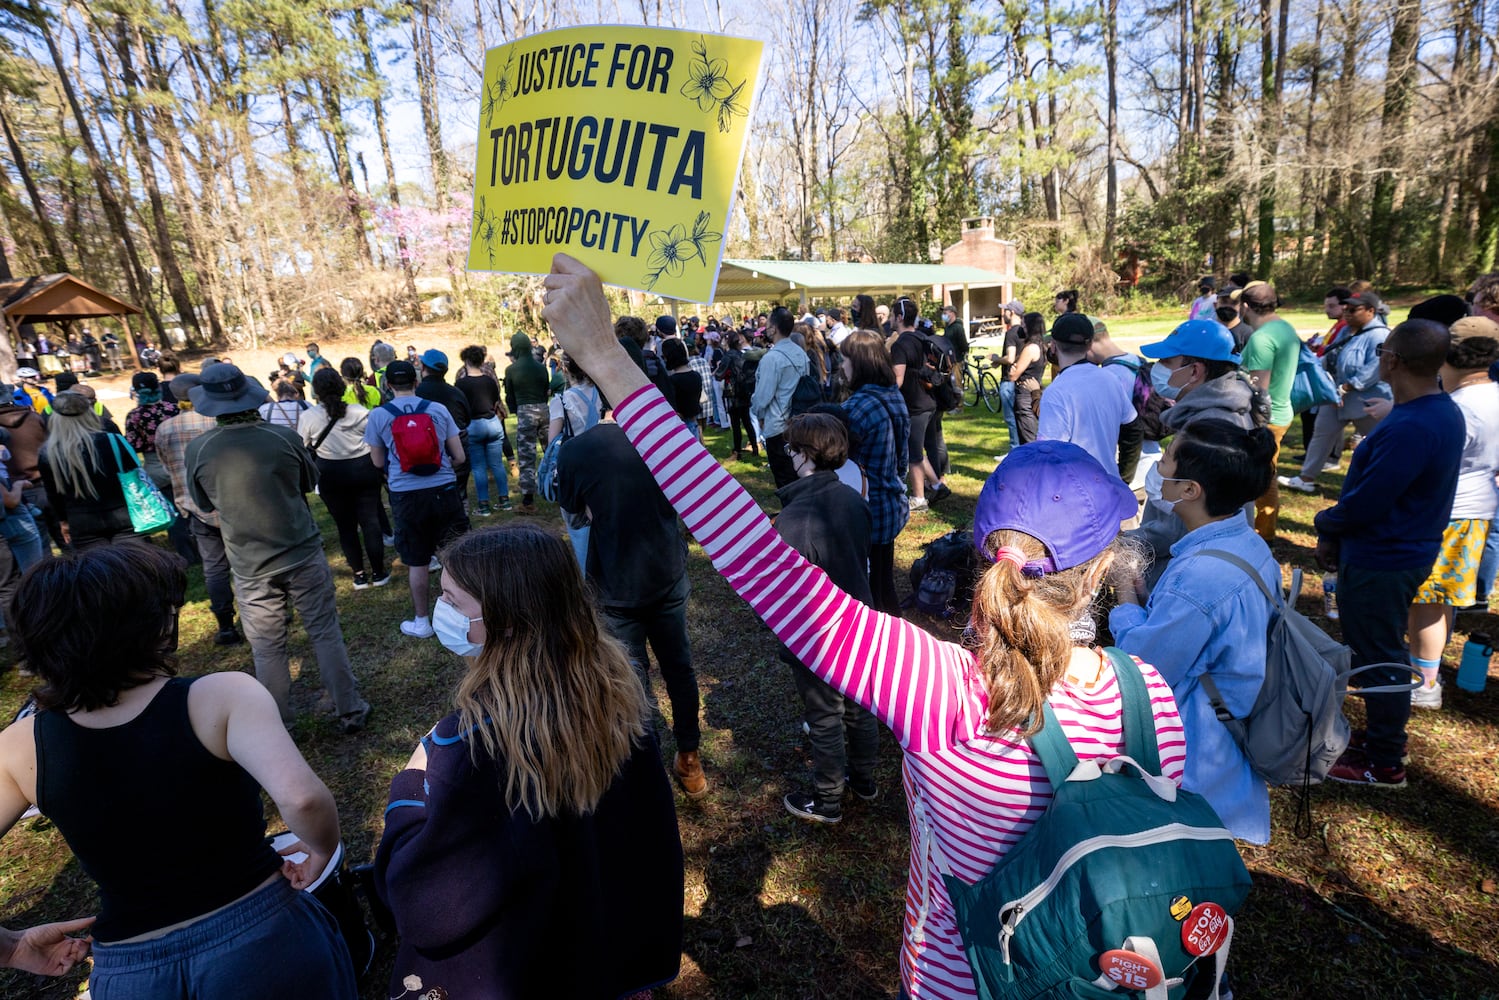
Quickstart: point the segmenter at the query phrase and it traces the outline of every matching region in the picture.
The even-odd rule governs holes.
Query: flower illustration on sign
[[[474,227],[473,238],[483,246],[491,265],[495,263],[495,245],[499,236],[499,225],[500,221],[498,213],[488,211],[484,197],[480,196],[473,214]]]
[[[692,45],[695,58],[688,68],[687,79],[681,89],[682,95],[697,102],[700,110],[707,114],[734,89],[727,79],[728,67],[727,60],[709,58],[705,40],[701,38]]]
[[[694,57],[688,68],[687,78],[680,91],[683,96],[695,102],[703,113],[717,113],[720,132],[729,132],[734,118],[745,114],[748,109],[738,100],[748,81],[743,79],[736,85],[729,81],[728,61],[709,57],[705,38],[700,37],[692,46]]]
[[[707,266],[709,262],[706,248],[722,239],[722,234],[708,229],[712,217],[705,211],[699,213],[690,231],[683,224],[675,224],[666,229],[651,232],[648,236],[652,249],[648,261],[649,270],[645,277],[646,289],[652,289],[662,276],[679,277],[690,262],[696,260]]]
[[[514,86],[511,72],[514,60],[514,52],[513,47],[498,77],[485,87],[484,99],[481,108],[486,128],[492,126],[494,116],[513,92]]]

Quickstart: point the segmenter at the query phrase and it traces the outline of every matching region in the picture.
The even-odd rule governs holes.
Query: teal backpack
[[[1118,649],[1108,649],[1121,692],[1126,756],[1080,763],[1049,706],[1044,706],[1044,728],[1029,739],[1055,791],[1051,804],[1024,837],[984,878],[971,886],[953,876],[935,841],[930,842],[955,910],[967,957],[982,1000],[1045,998],[1112,1000],[1142,996],[1148,1000],[1180,1000],[1196,982],[1192,995],[1216,999],[1233,932],[1233,919],[1249,892],[1250,876],[1227,829],[1206,800],[1162,777],[1149,694],[1136,664]],[[1199,976],[1213,976],[1211,988],[1197,982]]]

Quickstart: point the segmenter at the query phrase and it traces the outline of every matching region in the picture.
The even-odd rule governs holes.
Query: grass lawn
[[[840,827],[810,827],[787,815],[779,801],[791,783],[805,780],[808,758],[792,682],[770,635],[693,546],[690,627],[703,698],[704,754],[713,791],[702,806],[678,801],[687,870],[686,930],[681,978],[657,996],[681,998],[894,997],[909,834],[899,778],[900,751],[885,737],[878,802],[849,801]],[[1233,976],[1238,997],[1474,998],[1499,996],[1499,937],[1493,932],[1499,875],[1499,687],[1477,696],[1455,690],[1448,670],[1447,706],[1441,713],[1417,712],[1411,723],[1411,785],[1394,792],[1325,785],[1312,791],[1314,833],[1303,841],[1292,836],[1295,794],[1274,791],[1274,842],[1243,850],[1256,882],[1234,943]],[[423,732],[445,713],[462,665],[435,642],[401,637],[396,626],[410,611],[402,573],[385,589],[354,592],[320,502],[313,500],[338,577],[340,610],[356,673],[375,711],[369,731],[345,738],[313,711],[319,684],[306,639],[294,628],[292,647],[298,745],[337,796],[349,859],[367,860],[380,836],[387,783]],[[23,822],[0,842],[0,921],[15,927],[92,912],[94,893],[57,831],[43,819]],[[982,482],[1007,444],[1003,421],[978,407],[947,421],[955,495],[939,509],[915,517],[898,542],[897,563],[908,567],[923,542],[969,521]],[[1312,567],[1311,516],[1334,496],[1342,475],[1328,474],[1322,496],[1287,495],[1276,557],[1309,573],[1301,610],[1321,616],[1321,596]],[[198,570],[181,622],[183,672],[252,669],[248,647],[217,649]],[[60,980],[41,982],[19,973],[0,973],[0,997],[74,996],[86,970]],[[13,713],[26,697],[29,682],[12,670],[0,675],[0,712]],[[768,470],[745,462],[730,468],[765,504],[772,500]],[[1494,615],[1462,615],[1448,657],[1453,662],[1468,630],[1499,632]],[[195,877],[171,865],[173,830],[161,829],[162,857],[140,859],[159,868],[164,881]],[[393,950],[385,942],[363,996],[383,998]],[[730,451],[726,432],[714,431],[708,443],[721,458]],[[955,635],[953,623],[922,620],[932,630]],[[1288,436],[1288,451],[1299,451],[1299,426]],[[1349,715],[1357,726],[1362,708],[1350,698]]]

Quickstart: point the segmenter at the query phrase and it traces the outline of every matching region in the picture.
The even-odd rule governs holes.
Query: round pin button
[[[1133,990],[1148,990],[1161,983],[1164,975],[1160,967],[1144,955],[1124,949],[1115,949],[1103,953],[1099,959],[1100,970],[1105,977],[1122,987]]]
[[[1205,902],[1196,906],[1188,916],[1182,927],[1182,939],[1184,950],[1196,957],[1211,955],[1220,948],[1227,933],[1229,918],[1225,910],[1216,903]]]

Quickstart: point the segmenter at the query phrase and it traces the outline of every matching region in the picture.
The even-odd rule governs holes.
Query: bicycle
[[[1001,402],[999,381],[993,371],[970,359],[964,364],[963,399],[965,407],[972,407],[982,401],[990,413],[1000,412]]]

